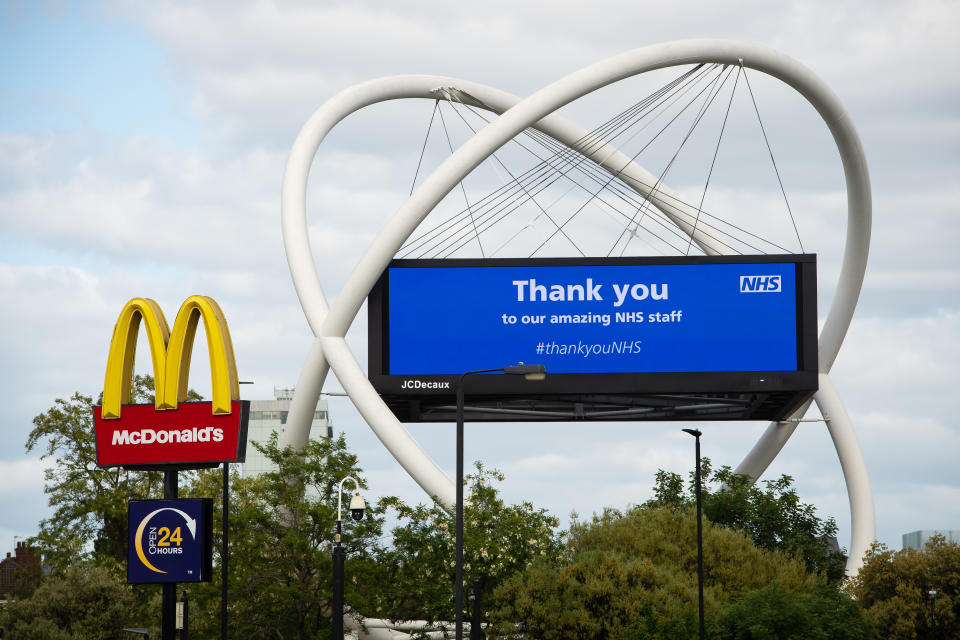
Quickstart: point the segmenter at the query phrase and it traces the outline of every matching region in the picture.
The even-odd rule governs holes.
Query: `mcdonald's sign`
[[[239,387],[233,348],[227,323],[218,304],[210,297],[195,295],[188,298],[179,309],[171,332],[160,306],[149,298],[134,298],[125,305],[114,328],[107,363],[102,404],[93,411],[98,466],[177,467],[244,461],[249,402],[239,400]],[[197,328],[202,319],[209,353],[212,385],[212,402],[186,402],[190,361]],[[154,405],[131,405],[136,349],[141,323],[144,327],[151,353],[155,385]]]

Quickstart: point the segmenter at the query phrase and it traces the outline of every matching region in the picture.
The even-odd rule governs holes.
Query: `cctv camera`
[[[354,520],[359,521],[363,518],[365,510],[365,504],[364,500],[360,495],[358,491],[351,499],[350,506],[351,514]]]

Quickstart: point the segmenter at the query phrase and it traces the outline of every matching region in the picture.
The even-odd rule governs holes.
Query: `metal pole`
[[[695,454],[696,458],[695,477],[696,510],[697,530],[697,568],[698,590],[699,636],[699,640],[705,640],[705,625],[703,585],[704,584],[703,571],[702,517],[701,490],[702,486],[700,437],[703,433],[696,429],[683,429],[683,431],[695,437]]]
[[[463,387],[464,375],[460,379],[457,387],[456,402],[456,419],[457,423],[456,438],[456,524],[455,535],[456,539],[455,582],[455,620],[456,640],[463,640],[463,498],[463,481],[464,471],[463,467],[464,449],[464,392]]]
[[[932,637],[936,638],[935,603],[935,599],[937,594],[937,590],[932,589],[927,593],[930,597],[930,601],[931,627]]]
[[[183,607],[182,624],[179,640],[189,640],[189,605],[188,594],[184,590],[182,602]]]
[[[456,522],[455,597],[455,620],[456,640],[463,640],[463,518],[464,452],[464,380],[468,375],[487,373],[500,373],[521,374],[526,377],[530,375],[539,375],[540,377],[529,379],[541,379],[546,372],[542,365],[525,365],[518,363],[518,365],[500,368],[483,369],[468,371],[460,375],[456,388],[456,473],[455,492]]]
[[[700,475],[700,432],[697,430],[697,531],[697,603],[700,609],[700,640],[704,640],[707,637],[703,625],[703,513],[700,496],[701,492],[702,482]]]
[[[163,583],[162,589],[161,636],[162,640],[175,640],[176,612],[176,583]],[[164,474],[164,498],[170,500],[178,498],[178,472],[174,470],[166,470]]]
[[[483,640],[484,636],[482,631],[481,610],[480,587],[480,579],[474,578],[472,583],[473,589],[473,601],[471,625],[471,629],[470,636],[471,640]]]
[[[700,640],[705,640],[704,605],[704,597],[703,588],[704,584],[703,567],[702,517],[702,508],[701,491],[702,487],[701,464],[700,433],[698,432],[696,439],[696,506],[697,528],[697,550],[698,596],[699,618],[699,636]]]
[[[222,544],[221,567],[221,610],[220,614],[221,632],[221,640],[227,640],[228,616],[228,577],[229,547],[228,542],[229,520],[229,463],[224,462],[223,466],[222,487]]]
[[[337,519],[337,528],[336,544],[333,554],[333,587],[331,633],[332,640],[342,640],[344,636],[343,622],[344,614],[344,582],[345,578],[344,569],[345,551],[341,545],[341,533],[342,529],[341,520]]]

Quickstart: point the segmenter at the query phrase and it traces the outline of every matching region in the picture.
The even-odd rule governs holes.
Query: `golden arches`
[[[231,401],[239,400],[239,385],[232,342],[227,324],[220,306],[212,298],[193,294],[180,307],[171,332],[161,309],[152,299],[132,298],[124,307],[115,326],[111,341],[105,377],[102,412],[102,418],[120,418],[121,405],[132,403],[133,370],[140,324],[142,319],[145,326],[152,356],[155,385],[155,406],[157,410],[176,409],[178,402],[185,401],[188,388],[189,370],[194,340],[199,320],[203,320],[210,359],[213,413],[217,415],[231,414]]]

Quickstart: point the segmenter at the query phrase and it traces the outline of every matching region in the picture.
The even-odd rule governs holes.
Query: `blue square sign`
[[[171,500],[131,500],[128,505],[128,554],[127,579],[129,583],[209,582],[212,566],[212,500],[208,498]]]

